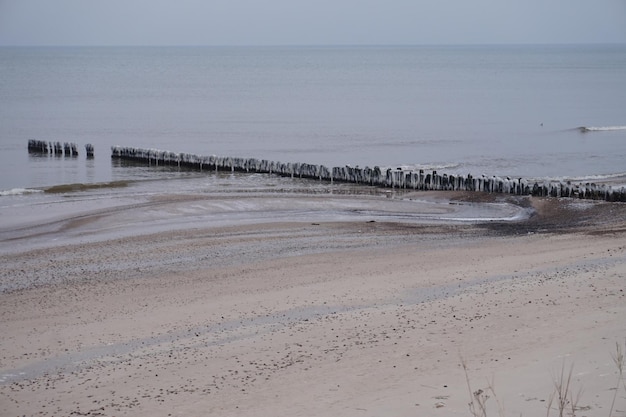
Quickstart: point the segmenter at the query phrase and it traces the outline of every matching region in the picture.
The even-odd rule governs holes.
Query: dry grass
[[[579,389],[576,394],[573,393],[572,388],[572,383],[573,365],[569,366],[569,371],[566,373],[565,369],[567,369],[564,362],[559,373],[559,374],[553,377],[554,390],[549,397],[548,402],[547,416],[550,416],[553,404],[555,405],[559,417],[564,417],[568,415],[572,417],[575,417],[579,401],[582,394],[582,389]]]
[[[578,407],[583,389],[573,390],[573,364],[567,369],[564,362],[560,370],[553,378],[554,389],[548,398],[546,416],[550,417],[554,411],[558,417],[576,417],[576,413],[582,409]],[[487,381],[487,387],[474,390],[470,380],[467,362],[461,356],[461,364],[465,373],[466,381],[470,399],[468,405],[471,417],[487,417],[488,409],[487,402],[491,399],[497,403],[499,417],[505,417],[504,407],[496,395],[493,381]],[[622,387],[626,395],[626,381],[624,377],[624,370],[626,366],[626,340],[623,346],[616,342],[616,351],[611,356],[618,371],[618,375],[608,417],[613,417],[618,394]]]
[[[495,385],[493,380],[488,382],[486,389],[479,389],[475,391],[472,389],[468,371],[467,362],[461,357],[461,363],[465,373],[466,381],[471,401],[468,404],[470,412],[473,417],[487,417],[487,401],[492,397],[497,404],[500,417],[504,417],[505,414],[503,405],[498,399],[494,387]]]
[[[614,394],[610,408],[609,417],[611,417],[613,412],[618,392],[621,384],[624,388],[626,393],[626,382],[623,377],[624,369],[625,362],[624,353],[620,344],[616,342],[616,353],[612,357],[618,371],[618,379],[614,390]],[[624,345],[626,348],[626,340]]]

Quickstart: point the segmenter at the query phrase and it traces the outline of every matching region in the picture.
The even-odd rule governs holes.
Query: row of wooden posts
[[[78,147],[76,143],[60,142],[52,142],[32,139],[28,141],[28,151],[32,153],[49,154],[60,156],[71,156],[73,157],[78,156]],[[94,157],[94,148],[92,144],[86,144],[85,147],[87,157]]]
[[[612,201],[626,202],[626,187],[614,187],[603,184],[587,183],[573,183],[569,181],[555,181],[533,182],[520,178],[489,176],[455,175],[441,174],[434,171],[427,173],[423,170],[391,169],[371,168],[367,167],[363,168],[347,166],[330,168],[320,165],[301,163],[286,163],[248,158],[206,156],[184,153],[178,153],[154,149],[114,146],[112,150],[112,158],[139,162],[157,166],[176,166],[190,169],[274,174],[282,176],[312,179],[323,181],[359,184],[389,188],[423,190],[475,191],[520,195],[563,197]]]

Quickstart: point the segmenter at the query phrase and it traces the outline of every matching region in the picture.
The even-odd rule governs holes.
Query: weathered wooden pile
[[[250,158],[244,158],[212,156],[203,156],[185,153],[176,153],[162,150],[115,146],[112,149],[112,158],[134,161],[157,166],[162,165],[176,166],[191,169],[275,174],[283,176],[312,179],[324,181],[351,183],[390,188],[422,190],[476,191],[520,195],[563,197],[626,202],[626,188],[592,183],[574,183],[567,181],[530,182],[522,178],[513,179],[508,177],[487,176],[483,175],[479,177],[456,175],[440,174],[435,171],[426,174],[423,169],[418,171],[403,169],[382,169],[376,166],[363,168],[347,166],[330,168],[320,165],[301,163],[286,163]]]
[[[32,139],[28,141],[28,148],[29,152],[33,153],[52,154],[62,156],[78,156],[77,145],[74,143],[70,143],[66,142],[62,144],[61,142],[50,142]]]
[[[87,159],[88,158],[93,158],[94,156],[94,148],[92,144],[86,144],[85,146]]]

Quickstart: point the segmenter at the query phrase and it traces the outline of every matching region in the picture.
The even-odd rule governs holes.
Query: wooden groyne
[[[85,146],[86,154],[87,158],[93,158],[94,156],[94,148],[92,144],[86,144]]]
[[[224,171],[273,174],[287,177],[313,179],[322,181],[360,184],[388,188],[419,190],[473,191],[505,194],[560,197],[626,202],[626,187],[612,187],[604,184],[586,183],[573,183],[569,181],[555,181],[533,182],[520,178],[490,176],[455,175],[441,174],[434,171],[428,173],[423,170],[391,169],[383,169],[377,166],[361,168],[348,166],[329,168],[322,165],[315,165],[303,163],[286,163],[248,158],[206,156],[184,153],[176,153],[162,150],[115,146],[112,149],[112,158],[132,161],[157,166],[175,166],[203,171]]]
[[[62,144],[61,142],[50,142],[32,139],[28,141],[28,150],[30,153],[51,154],[59,156],[78,156],[77,144],[71,143],[66,142]]]

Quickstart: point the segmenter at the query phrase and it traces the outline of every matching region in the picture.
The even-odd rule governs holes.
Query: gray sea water
[[[60,47],[0,48],[0,196],[23,194],[24,190],[70,184],[86,184],[125,180],[144,181],[147,187],[167,188],[169,179],[189,176],[191,189],[198,174],[129,166],[111,160],[111,145],[143,147],[205,155],[248,157],[286,162],[302,162],[338,166],[405,166],[437,170],[443,173],[514,176],[530,178],[590,178],[599,180],[624,177],[626,170],[626,45],[599,45],[523,46],[255,47]],[[80,155],[74,158],[28,154],[28,139],[78,143]],[[84,144],[94,144],[95,159],[85,158]],[[200,181],[201,186],[224,186],[217,178]],[[253,176],[234,183],[258,181]]]

